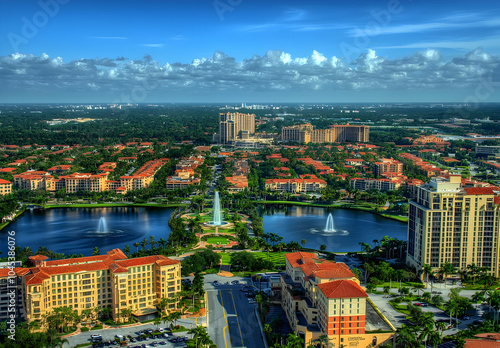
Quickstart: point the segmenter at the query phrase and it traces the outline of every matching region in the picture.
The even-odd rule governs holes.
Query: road
[[[205,275],[205,288],[207,293],[208,305],[208,331],[212,340],[216,343],[219,348],[238,348],[242,347],[253,348],[260,348],[265,347],[261,330],[256,317],[255,304],[249,304],[246,294],[241,291],[241,284],[247,284],[249,278],[235,277],[227,278],[214,275]],[[238,285],[227,285],[224,283],[236,280],[240,282]],[[218,281],[223,285],[217,286],[213,285],[214,280]]]

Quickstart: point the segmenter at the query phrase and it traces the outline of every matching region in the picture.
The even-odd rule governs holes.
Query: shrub
[[[88,332],[90,329],[87,327],[82,327],[81,330],[81,332]]]

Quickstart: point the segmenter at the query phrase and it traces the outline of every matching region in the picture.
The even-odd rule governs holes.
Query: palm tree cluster
[[[217,347],[214,343],[210,338],[208,332],[207,332],[205,327],[201,326],[196,326],[196,327],[189,330],[188,329],[188,333],[193,335],[193,339],[195,343],[195,348],[203,348],[201,347],[215,348]]]

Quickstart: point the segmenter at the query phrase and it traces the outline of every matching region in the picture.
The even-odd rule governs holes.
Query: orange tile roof
[[[0,184],[11,184],[11,182],[3,179],[0,179]]]
[[[298,252],[293,253],[289,253],[285,255],[292,267],[297,268],[297,267],[301,268],[305,276],[310,277],[316,276],[320,278],[353,278],[354,274],[350,270],[348,266],[343,263],[337,263],[321,259],[319,259],[314,253]]]
[[[465,339],[465,341],[464,348],[498,348],[500,347],[500,343],[499,341],[483,339]]]
[[[500,190],[496,187],[471,187],[467,188],[464,188],[464,189],[468,195],[493,195],[496,193],[493,191],[498,191]]]
[[[335,280],[335,281],[319,284],[318,283],[318,287],[323,294],[328,298],[353,298],[368,297],[365,291],[355,282],[351,280]]]

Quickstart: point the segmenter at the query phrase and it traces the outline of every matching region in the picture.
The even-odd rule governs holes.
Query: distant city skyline
[[[29,1],[5,0],[0,3],[0,10],[4,15],[0,24],[0,103],[154,103],[169,102],[234,103],[249,102],[274,103],[301,102],[308,103],[461,102],[465,103],[500,102],[500,10],[490,1],[456,1],[452,3],[406,0],[339,2],[310,1],[210,0],[177,1],[51,0]]]

